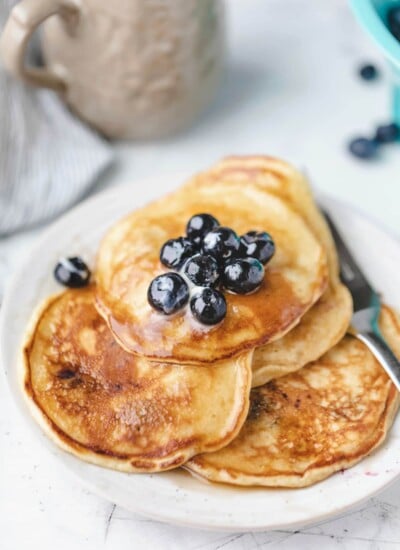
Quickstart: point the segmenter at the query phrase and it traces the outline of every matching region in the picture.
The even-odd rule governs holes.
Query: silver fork
[[[385,341],[379,329],[378,320],[381,307],[380,295],[374,290],[346,246],[343,239],[329,215],[324,211],[325,217],[331,230],[336,246],[340,262],[340,273],[342,281],[348,288],[353,298],[354,313],[352,319],[352,325],[353,329],[351,333],[365,344],[375,356],[400,392],[400,363],[395,356]]]

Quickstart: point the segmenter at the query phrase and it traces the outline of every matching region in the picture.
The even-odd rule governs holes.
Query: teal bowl
[[[350,0],[350,5],[359,23],[374,41],[380,49],[385,57],[391,69],[393,77],[393,95],[392,100],[393,118],[396,123],[400,124],[400,43],[391,33],[387,26],[387,14],[389,9],[394,6],[400,6],[400,0]]]

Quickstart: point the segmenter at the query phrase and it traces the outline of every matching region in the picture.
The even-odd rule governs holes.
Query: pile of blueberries
[[[190,303],[190,309],[195,319],[206,325],[214,325],[223,320],[226,315],[226,302],[222,289],[238,294],[249,294],[258,289],[264,279],[264,266],[272,257],[275,251],[275,245],[271,236],[266,232],[251,231],[240,237],[230,228],[221,226],[216,218],[210,214],[204,213],[192,216],[186,225],[186,236],[168,240],[162,247],[160,253],[160,262],[173,271],[160,275],[153,279],[148,289],[148,301],[153,308],[166,315],[170,315],[180,310]]]

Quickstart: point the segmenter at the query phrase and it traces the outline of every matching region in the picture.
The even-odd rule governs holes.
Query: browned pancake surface
[[[214,367],[193,367],[151,362],[127,353],[115,342],[106,324],[95,310],[93,288],[82,290],[70,290],[51,300],[41,315],[25,353],[26,362],[25,389],[36,416],[49,435],[65,449],[86,460],[104,466],[127,471],[159,471],[178,466],[197,453],[216,449],[228,443],[237,434],[247,415],[251,378],[251,353],[247,353]]]

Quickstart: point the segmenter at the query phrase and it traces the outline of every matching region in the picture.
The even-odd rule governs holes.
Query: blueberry
[[[395,6],[388,11],[388,25],[389,29],[394,36],[399,40],[400,40],[400,6]]]
[[[201,323],[207,325],[214,325],[225,319],[227,307],[225,298],[222,293],[215,289],[206,286],[205,288],[199,289],[194,292],[190,302],[190,306],[193,316]]]
[[[219,227],[210,231],[205,237],[203,241],[203,251],[207,254],[211,255],[217,259],[217,261],[221,262],[232,257],[238,252],[240,244],[240,240],[236,233],[231,229],[227,227]]]
[[[187,260],[183,267],[182,271],[188,278],[191,281],[198,286],[212,286],[217,282],[219,275],[218,262],[211,256],[202,254],[198,254]]]
[[[375,141],[370,139],[360,137],[352,140],[349,144],[349,151],[355,156],[359,158],[366,159],[373,158],[376,154],[377,149],[377,145]]]
[[[168,240],[161,249],[160,258],[161,263],[167,267],[173,269],[179,269],[183,265],[186,260],[198,251],[198,247],[190,240],[184,237],[179,237],[179,238]]]
[[[361,78],[367,81],[370,81],[376,79],[379,73],[378,70],[375,65],[371,64],[363,64],[359,69],[359,74]]]
[[[70,258],[61,258],[54,269],[54,275],[56,280],[61,284],[67,287],[74,288],[80,288],[86,286],[89,282],[91,273],[88,267],[82,259],[78,257],[72,257]]]
[[[167,315],[173,314],[185,306],[189,299],[189,289],[187,284],[179,274],[171,272],[157,276],[156,278],[152,280],[147,292],[148,301],[153,308]]]
[[[389,143],[397,141],[400,136],[400,127],[395,123],[390,123],[392,124],[378,126],[375,136],[375,141],[380,144]]]
[[[239,251],[241,255],[258,259],[262,264],[266,264],[271,259],[275,252],[275,244],[270,234],[266,232],[249,231],[239,239],[241,242]]]
[[[211,215],[206,213],[198,214],[191,217],[186,227],[186,233],[188,237],[196,243],[200,244],[207,233],[220,225],[217,219]]]
[[[236,258],[226,264],[223,275],[223,284],[227,290],[239,294],[247,294],[257,289],[263,281],[264,275],[264,268],[261,262],[254,258]]]

